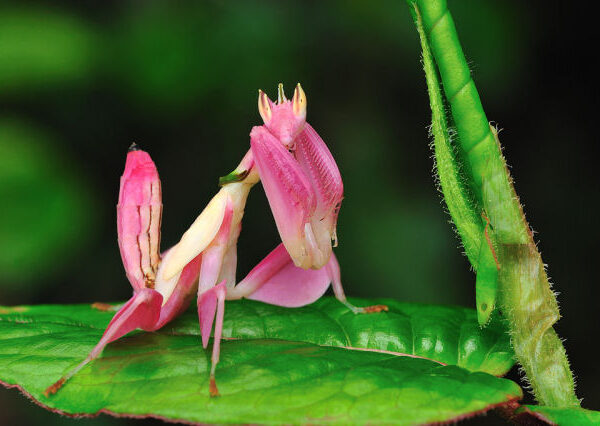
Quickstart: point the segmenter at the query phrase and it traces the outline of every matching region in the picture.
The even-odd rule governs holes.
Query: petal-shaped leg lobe
[[[312,263],[310,254],[305,246],[304,228],[313,214],[316,207],[314,192],[307,178],[298,163],[283,145],[263,127],[253,127],[251,134],[251,147],[256,165],[276,223],[281,238],[296,265],[305,268],[311,267]]]
[[[224,261],[230,245],[232,230],[232,222],[234,214],[234,207],[231,199],[227,197],[225,212],[220,229],[210,244],[202,254],[202,261],[200,271],[198,289],[198,295],[214,287],[218,282],[222,280]],[[231,271],[227,270],[227,274],[230,275]]]
[[[237,261],[237,242],[230,245],[225,253],[221,269],[220,278],[225,280],[227,284],[228,289],[233,288],[236,283]]]
[[[294,265],[284,246],[280,244],[243,279],[234,290],[236,294],[246,298],[284,307],[299,307],[312,303],[320,298],[325,293],[331,281],[325,268],[317,270],[300,268]]]
[[[143,330],[154,331],[159,317],[162,303],[162,295],[153,289],[142,289],[133,296],[115,315],[109,324],[99,343],[91,353],[97,355],[101,350],[99,346],[107,344],[138,328]]]
[[[107,327],[102,337],[84,361],[71,370],[44,392],[46,396],[56,393],[65,382],[84,367],[87,364],[99,355],[107,344],[138,328],[149,331],[155,330],[160,314],[162,302],[162,296],[157,291],[150,289],[142,289],[134,294],[134,295],[115,315]]]
[[[197,304],[199,321],[202,340],[202,344],[205,349],[207,348],[216,312],[218,299],[217,294],[217,288],[216,286],[211,289],[202,293],[198,297]]]
[[[178,281],[169,296],[163,295],[167,300],[163,300],[163,305],[160,312],[160,317],[156,325],[157,330],[185,311],[196,293],[201,262],[202,258],[202,254],[200,254],[189,263],[178,276],[174,278]],[[157,290],[159,290],[157,282]]]
[[[222,279],[224,262],[227,253],[229,248],[232,221],[234,212],[232,202],[228,199],[221,227],[214,239],[206,250],[203,252],[198,285],[198,309],[203,345],[206,348],[212,327],[217,301],[217,295],[220,290],[216,290],[216,285],[219,279]],[[226,278],[219,285],[226,285]],[[231,275],[231,271],[227,270],[225,275]]]
[[[256,266],[250,271],[246,277],[242,280],[232,289],[228,290],[228,299],[238,299],[246,297],[253,293],[286,265],[290,260],[290,256],[282,242]]]

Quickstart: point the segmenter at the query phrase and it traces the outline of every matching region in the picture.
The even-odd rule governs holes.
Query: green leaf
[[[372,304],[387,304],[390,309],[389,313],[378,315],[354,315],[334,298],[324,297],[308,307],[290,309],[247,300],[227,302],[223,333],[224,338],[251,339],[276,339],[298,341],[328,346],[363,348],[404,353],[432,359],[447,364],[455,365],[473,371],[480,371],[499,376],[505,375],[514,363],[509,337],[499,323],[492,323],[487,329],[481,329],[478,325],[475,312],[469,308],[402,303],[388,299],[367,300],[363,299],[352,299],[357,306]],[[55,324],[83,324],[103,331],[114,313],[97,310],[87,305],[42,305],[0,309],[0,321],[39,322],[49,322]],[[200,335],[196,310],[192,309],[165,327],[160,331],[172,334]]]
[[[600,424],[600,412],[576,407],[559,408],[555,407],[530,405],[524,405],[518,409],[515,413],[518,417],[525,416],[532,416],[547,423],[565,426],[575,426],[596,425]]]
[[[65,413],[93,415],[102,412],[120,415],[150,416],[191,422],[330,423],[381,423],[416,424],[445,421],[474,414],[521,397],[521,390],[514,382],[453,365],[380,351],[405,352],[496,373],[504,372],[513,363],[508,341],[501,329],[492,325],[482,330],[478,327],[475,312],[466,308],[403,304],[388,300],[375,300],[368,303],[388,303],[391,312],[368,315],[354,315],[333,298],[324,298],[312,305],[296,309],[281,308],[250,301],[227,302],[224,336],[217,376],[221,398],[208,397],[208,370],[210,366],[210,352],[201,348],[196,314],[192,310],[156,333],[134,333],[107,346],[102,356],[73,377],[56,395],[46,398],[42,392],[67,370],[85,357],[98,340],[113,313],[95,310],[88,305],[51,305],[0,308],[0,380],[9,386],[17,386],[48,408]],[[353,300],[357,305],[366,304],[366,300]],[[367,348],[372,350],[348,350],[351,348]]]

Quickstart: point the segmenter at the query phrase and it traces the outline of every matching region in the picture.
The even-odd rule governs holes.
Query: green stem
[[[486,237],[487,228],[484,224],[480,215],[482,208],[476,200],[461,170],[461,166],[449,132],[445,114],[445,105],[439,82],[435,64],[424,31],[420,30],[419,34],[423,53],[423,62],[432,113],[432,119],[431,132],[433,136],[433,146],[436,169],[440,188],[453,223],[460,237],[467,256],[477,274],[476,289],[476,304],[479,324],[483,326],[487,324],[496,305],[497,291],[497,275],[496,264]]]
[[[445,112],[443,104],[435,93],[440,91],[435,68],[435,63],[442,79],[444,98],[450,107],[451,117],[455,126],[460,154],[454,157],[455,167],[459,174],[464,172],[464,181],[457,176],[459,184],[466,182],[476,202],[469,203],[473,210],[470,216],[483,214],[490,218],[489,249],[496,252],[499,269],[497,280],[500,307],[508,322],[515,353],[531,385],[534,395],[541,404],[552,406],[579,406],[574,390],[574,383],[563,345],[551,326],[559,319],[558,306],[550,285],[542,262],[512,183],[495,130],[489,124],[461,47],[453,20],[444,0],[408,0],[422,41],[425,68],[433,115],[432,128],[435,136],[436,122]],[[454,190],[444,188],[437,147],[436,155],[442,188],[447,202]],[[449,204],[449,209],[465,246],[467,241],[474,246],[474,238],[463,235]],[[467,253],[472,265],[476,268],[475,258]],[[481,258],[492,259],[488,253]]]
[[[460,237],[465,253],[476,271],[477,270],[480,247],[480,237],[484,229],[480,216],[477,212],[479,210],[478,204],[470,190],[461,172],[455,149],[452,145],[445,114],[445,106],[434,61],[424,33],[419,31],[420,39],[423,52],[423,65],[427,78],[426,79],[432,115],[431,133],[433,137],[433,148],[435,156],[435,165],[440,187],[450,215]]]

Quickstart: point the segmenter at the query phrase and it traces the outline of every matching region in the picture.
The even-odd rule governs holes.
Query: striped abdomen
[[[128,154],[124,173],[121,179],[119,201],[117,208],[118,241],[123,264],[128,278],[135,290],[143,288],[153,288],[160,258],[160,233],[162,210],[160,180],[155,166],[148,153],[134,147]]]

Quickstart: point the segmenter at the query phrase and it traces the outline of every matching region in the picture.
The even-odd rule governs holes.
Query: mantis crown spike
[[[268,97],[263,91],[259,89],[258,106],[259,112],[262,118],[265,123],[269,122],[272,116],[271,102]]]
[[[282,83],[279,83],[278,86],[278,99],[277,104],[279,105],[287,101]]]
[[[305,93],[301,86],[299,82],[295,89],[292,101],[293,111],[294,115],[298,117],[305,117],[306,115],[307,101]]]

